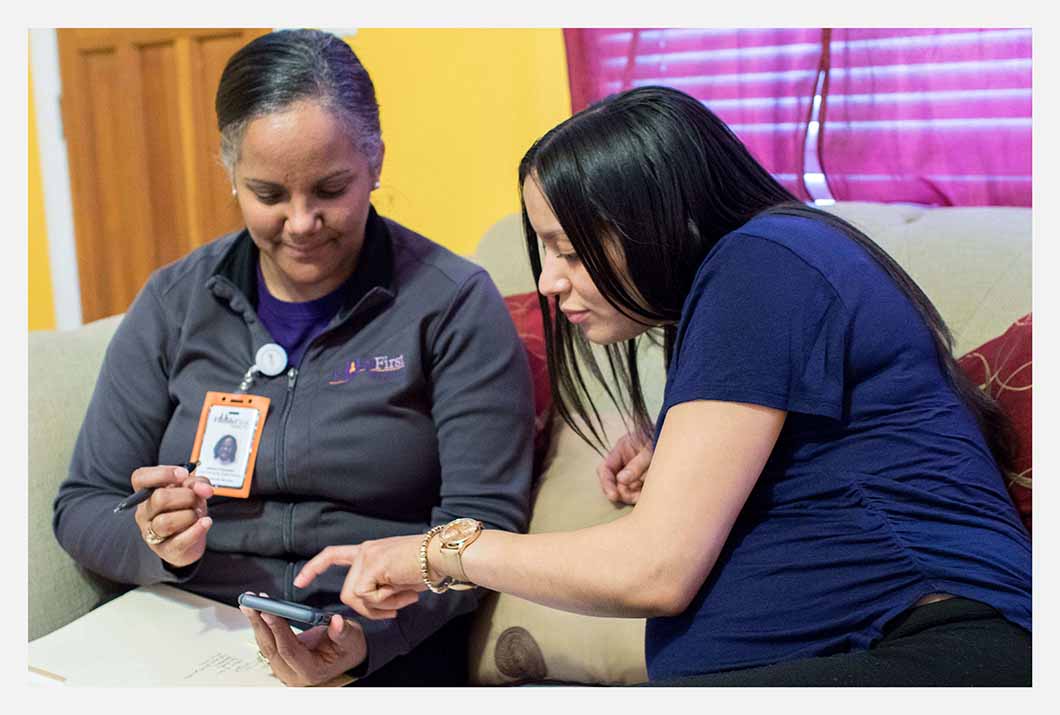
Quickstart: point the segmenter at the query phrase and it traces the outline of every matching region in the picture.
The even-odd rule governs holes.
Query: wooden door
[[[62,115],[69,162],[83,318],[85,322],[125,311],[152,271],[221,234],[242,226],[241,218],[219,158],[219,139],[213,107],[215,90],[225,64],[238,48],[268,30],[154,28],[150,29],[59,29],[58,34],[62,88]]]

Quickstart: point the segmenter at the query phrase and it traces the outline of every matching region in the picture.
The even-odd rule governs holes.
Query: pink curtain
[[[822,33],[821,29],[565,29],[573,110],[577,111],[608,95],[648,84],[673,86],[701,100],[733,129],[759,161],[797,196],[808,198],[802,183],[803,145],[819,67]]]
[[[807,166],[806,156],[818,163],[835,199],[954,205],[1031,205],[1031,32],[1027,29],[802,29],[565,29],[574,112],[610,94],[644,84],[670,85],[697,97],[729,124],[761,163],[800,198],[807,199],[806,180],[818,168]],[[815,94],[821,98],[816,118],[813,112]]]
[[[828,90],[824,97],[820,141],[820,161],[830,190],[836,199],[951,205],[1031,205],[1031,31],[1014,29],[837,29],[832,30],[828,56]]]

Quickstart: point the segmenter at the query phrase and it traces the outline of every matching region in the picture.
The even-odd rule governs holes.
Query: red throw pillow
[[[550,434],[552,394],[548,371],[541,312],[536,291],[507,296],[504,299],[528,357],[532,379],[535,419],[534,450],[534,473],[536,477],[542,466]]]
[[[959,363],[969,377],[996,400],[1011,419],[1019,440],[1015,463],[1015,473],[1005,475],[1008,488],[1029,533],[1031,529],[1032,424],[1032,314],[1028,313],[1010,326],[1004,333],[961,357]]]

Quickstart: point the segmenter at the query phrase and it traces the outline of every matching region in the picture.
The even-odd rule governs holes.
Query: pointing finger
[[[317,577],[329,568],[336,565],[351,565],[357,553],[358,546],[329,546],[308,561],[302,568],[294,580],[294,585],[303,589]]]

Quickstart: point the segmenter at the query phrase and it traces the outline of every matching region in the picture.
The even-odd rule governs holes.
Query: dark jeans
[[[468,685],[468,641],[472,614],[467,614],[453,619],[406,655],[397,657],[372,674],[353,683],[352,687],[398,687],[425,686],[429,687],[464,686]]]
[[[702,687],[889,686],[906,687],[929,686],[1031,686],[1031,634],[1004,619],[995,609],[983,603],[961,598],[952,598],[911,609],[889,625],[882,639],[868,650],[778,663],[761,667],[651,682],[645,685]]]

